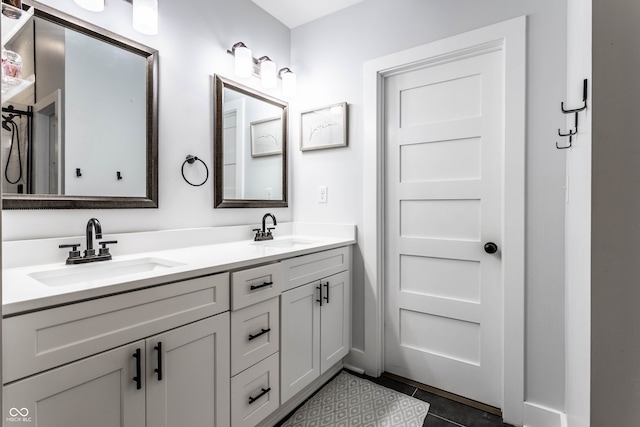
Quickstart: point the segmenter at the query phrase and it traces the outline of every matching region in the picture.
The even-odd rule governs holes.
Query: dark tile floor
[[[429,411],[424,423],[422,427],[512,427],[511,425],[504,423],[500,417],[471,407],[414,387],[385,376],[375,378],[359,374],[349,371],[351,374],[356,375],[383,386],[414,397],[424,401],[430,404]]]
[[[422,427],[514,427],[504,423],[500,417],[471,407],[414,387],[385,376],[375,378],[349,371],[350,373],[401,393],[409,395],[424,401],[430,404],[429,411],[424,423]],[[279,426],[287,420],[292,414],[289,414],[275,426]]]

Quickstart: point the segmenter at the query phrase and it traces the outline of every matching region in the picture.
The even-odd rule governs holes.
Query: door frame
[[[503,415],[506,422],[522,425],[524,406],[525,292],[525,175],[526,105],[526,15],[499,23],[368,61],[364,65],[364,113],[363,228],[360,238],[364,264],[364,293],[365,351],[357,356],[368,375],[378,376],[383,372],[384,364],[384,159],[384,81],[388,76],[430,64],[442,63],[486,51],[502,50],[504,55],[505,97],[504,113],[503,180],[502,210],[503,214],[502,272],[504,305],[503,318]]]

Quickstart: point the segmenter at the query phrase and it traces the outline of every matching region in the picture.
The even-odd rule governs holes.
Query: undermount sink
[[[275,248],[290,249],[298,247],[304,247],[315,243],[317,242],[312,241],[296,239],[285,239],[279,240],[269,240],[254,242],[255,245],[264,247],[269,248]]]
[[[184,264],[159,258],[141,258],[136,259],[117,261],[104,261],[77,266],[73,265],[45,271],[40,271],[29,274],[30,277],[48,286],[55,287],[115,278],[140,273],[156,271],[162,269],[176,267]]]

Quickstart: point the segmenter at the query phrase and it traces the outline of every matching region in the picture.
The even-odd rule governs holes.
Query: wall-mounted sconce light
[[[268,88],[272,88],[276,87],[277,83],[277,68],[275,63],[268,56],[264,56],[258,59],[258,61],[260,64],[261,83],[263,87]]]
[[[235,73],[237,77],[247,78],[253,76],[261,79],[262,86],[266,88],[273,88],[277,86],[277,80],[279,77],[282,81],[283,96],[287,97],[291,97],[295,96],[296,88],[296,75],[288,68],[283,68],[277,71],[276,63],[267,56],[263,56],[257,59],[253,57],[250,49],[242,42],[238,42],[233,45],[231,49],[227,50],[227,53],[235,57]]]
[[[289,98],[294,97],[296,93],[297,87],[297,79],[295,74],[287,67],[286,67],[279,70],[278,75],[282,81],[282,88],[283,96]]]
[[[133,28],[140,33],[150,35],[157,35],[158,31],[158,0],[132,0],[133,10]]]
[[[239,77],[246,78],[250,77],[253,73],[253,59],[251,50],[247,48],[243,42],[238,42],[232,46],[232,49],[227,51],[227,52],[235,57],[235,74]]]
[[[143,34],[150,35],[156,35],[158,32],[158,0],[123,0],[133,5],[133,12],[132,10],[133,20],[132,25],[135,30]],[[77,5],[87,10],[95,12],[102,12],[104,9],[104,0],[73,0]]]

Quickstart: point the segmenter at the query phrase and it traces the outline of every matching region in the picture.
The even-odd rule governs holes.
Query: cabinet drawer
[[[277,353],[237,375],[231,379],[231,419],[233,427],[253,427],[279,407],[279,353]]]
[[[279,297],[271,299],[242,309],[231,313],[231,374],[235,375],[279,350]]]
[[[350,265],[351,246],[320,252],[288,259],[281,262],[282,265],[284,278],[283,291],[297,287],[302,285],[340,272],[348,269]]]
[[[282,288],[282,271],[280,263],[271,264],[239,271],[232,273],[231,280],[231,300],[232,310],[236,310],[274,297],[280,295]]]
[[[111,296],[3,319],[3,345],[4,351],[3,366],[5,383],[91,355],[213,315],[229,310],[229,274],[224,273]]]

